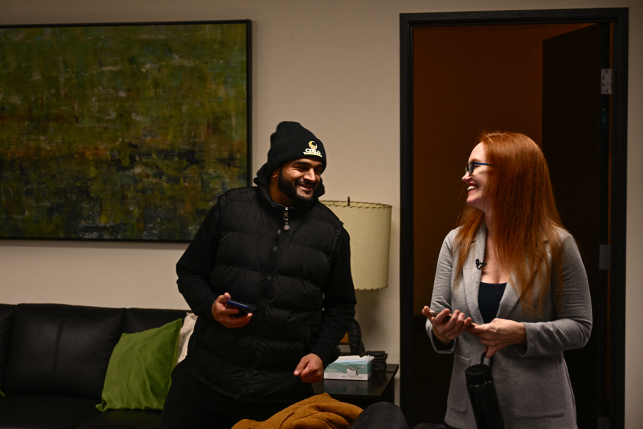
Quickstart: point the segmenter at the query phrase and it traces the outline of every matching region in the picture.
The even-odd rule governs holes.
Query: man
[[[337,346],[354,316],[355,296],[350,267],[349,236],[336,216],[317,200],[324,192],[321,176],[326,166],[326,154],[322,142],[297,122],[281,122],[272,136],[267,162],[259,171],[254,181],[257,187],[236,189],[226,192],[209,212],[190,245],[177,264],[178,286],[190,307],[199,317],[189,343],[188,357],[175,368],[163,415],[162,428],[190,427],[230,428],[240,419],[264,420],[284,408],[312,395],[312,383],[322,380],[324,368],[338,357]],[[229,299],[248,305],[248,314],[227,303]]]

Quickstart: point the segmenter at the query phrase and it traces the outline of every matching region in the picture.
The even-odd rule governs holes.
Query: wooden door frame
[[[592,9],[572,9],[508,11],[400,14],[400,86],[401,106],[400,111],[401,181],[400,310],[400,348],[401,356],[400,395],[401,407],[409,423],[413,423],[413,336],[414,292],[414,200],[413,124],[414,110],[413,90],[413,37],[415,28],[433,26],[587,23],[613,23],[613,68],[611,198],[611,235],[610,312],[611,316],[610,337],[610,381],[609,385],[610,401],[610,427],[624,427],[625,379],[625,359],[626,217],[627,177],[627,87],[628,65],[628,8],[596,8]]]

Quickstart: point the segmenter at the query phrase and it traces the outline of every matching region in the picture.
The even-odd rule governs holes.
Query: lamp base
[[[356,319],[353,319],[349,327],[347,335],[351,354],[356,355],[363,356],[365,353],[365,348],[362,342],[362,335],[361,328],[359,324]]]
[[[362,336],[361,329],[359,324],[354,318],[351,323],[345,336],[343,337],[338,346],[338,349],[341,356],[352,355],[356,355],[363,356],[365,353],[365,349],[364,345],[361,340]]]

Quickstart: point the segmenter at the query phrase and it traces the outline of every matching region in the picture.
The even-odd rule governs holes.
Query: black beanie
[[[311,132],[297,122],[285,121],[278,124],[276,130],[271,136],[271,145],[268,155],[268,159],[263,171],[270,176],[274,171],[290,161],[298,158],[309,157],[319,160],[326,169],[326,153],[322,142]]]

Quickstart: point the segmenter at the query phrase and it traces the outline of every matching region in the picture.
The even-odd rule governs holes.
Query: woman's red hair
[[[495,132],[481,134],[476,141],[484,145],[486,161],[494,166],[489,167],[485,195],[490,203],[492,225],[488,225],[493,232],[493,250],[503,272],[507,275],[519,296],[524,309],[530,314],[536,314],[542,310],[552,270],[550,259],[559,274],[559,283],[562,288],[561,277],[562,253],[560,247],[560,230],[562,226],[553,194],[547,163],[539,146],[527,136],[517,133]],[[459,219],[459,229],[455,241],[458,257],[457,273],[461,271],[477,230],[485,220],[484,212],[476,208],[466,205]],[[534,303],[534,291],[537,291],[538,301]]]

